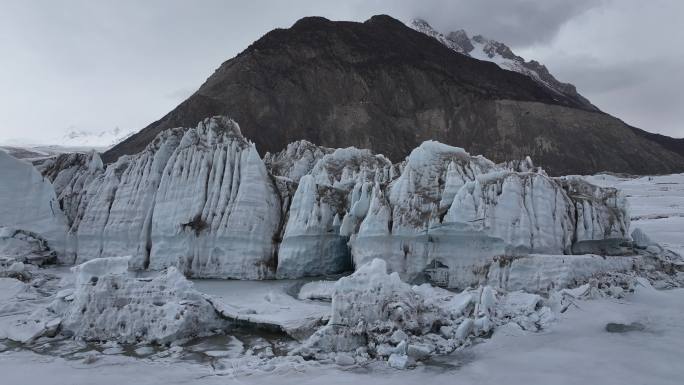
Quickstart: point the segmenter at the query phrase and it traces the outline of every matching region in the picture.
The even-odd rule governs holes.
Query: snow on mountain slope
[[[492,62],[504,69],[520,73],[530,78],[559,94],[571,97],[586,107],[597,110],[587,99],[580,95],[572,84],[559,82],[544,65],[534,60],[528,61],[521,57],[514,54],[510,48],[504,44],[484,37],[480,35],[469,37],[466,31],[462,30],[449,32],[446,36],[432,28],[427,21],[420,19],[413,19],[408,26],[418,31],[436,39],[449,48],[461,54],[480,60]]]
[[[0,145],[0,151],[4,151],[16,158],[31,162],[38,165],[55,158],[62,154],[76,153],[85,154],[95,151],[104,151],[133,134],[133,132],[125,132],[118,128],[112,130],[99,132],[81,131],[71,131],[63,135],[54,137],[39,141],[11,139],[3,141]]]
[[[28,150],[35,149],[36,151],[53,152],[61,153],[61,152],[97,150],[102,151],[118,143],[134,133],[132,130],[125,130],[118,127],[113,129],[100,131],[90,130],[82,130],[70,129],[62,131],[61,133],[49,134],[40,139],[5,139],[0,142],[0,146],[18,148],[23,148]]]

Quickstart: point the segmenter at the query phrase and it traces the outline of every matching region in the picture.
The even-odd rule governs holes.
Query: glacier
[[[395,164],[382,155],[358,148],[329,149],[304,141],[293,142],[281,152],[260,157],[254,145],[243,137],[237,123],[224,115],[205,119],[193,128],[177,128],[163,131],[139,154],[125,156],[105,167],[97,153],[65,154],[40,165],[47,202],[53,202],[55,221],[60,221],[64,247],[57,251],[61,261],[80,263],[97,258],[129,256],[132,270],[160,270],[172,266],[188,277],[249,279],[296,278],[344,273],[380,257],[405,280],[412,282],[428,281],[447,287],[462,288],[486,282],[487,272],[495,257],[537,254],[569,255],[574,254],[620,255],[630,250],[628,203],[615,188],[594,186],[581,177],[551,178],[529,158],[496,164],[481,156],[472,156],[463,149],[431,141],[424,142],[403,161]],[[23,169],[33,172],[36,179],[41,176],[27,164]],[[13,219],[6,224],[21,228]]]
[[[239,375],[322,366],[417,370],[474,350],[491,340],[546,334],[575,308],[606,299],[629,301],[644,289],[680,287],[684,280],[684,262],[652,233],[631,225],[642,223],[647,214],[631,215],[630,207],[640,202],[614,188],[615,180],[580,176],[550,177],[529,158],[497,164],[459,148],[428,140],[398,164],[362,148],[328,149],[303,141],[293,143],[280,153],[260,157],[234,121],[222,116],[203,120],[196,128],[166,130],[140,154],[127,156],[106,167],[95,153],[65,155],[39,165],[63,226],[65,249],[54,248],[40,227],[33,231],[7,226],[0,229],[0,351],[9,343],[31,350],[51,349],[84,365],[126,355],[177,364],[199,359],[210,363],[215,375]],[[74,267],[41,268],[57,259]],[[188,278],[236,278],[240,280],[197,280],[191,283]]]
[[[58,159],[55,165],[45,166],[59,189],[63,204],[72,224],[70,234],[73,254],[77,262],[103,257],[132,256],[130,264],[139,269],[160,269],[173,265],[189,276],[256,279],[273,277],[273,239],[280,226],[280,198],[254,146],[243,138],[236,123],[224,116],[201,121],[197,128],[168,130],[161,134],[140,154],[123,157],[103,170],[98,156],[94,154],[80,159],[80,165]],[[75,192],[74,186],[83,186],[82,180],[90,180],[89,184]],[[54,170],[59,164],[69,165],[58,172]]]

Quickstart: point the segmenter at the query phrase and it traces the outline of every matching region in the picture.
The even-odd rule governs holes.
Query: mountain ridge
[[[576,87],[572,84],[558,81],[548,70],[544,65],[535,60],[527,60],[517,55],[505,44],[495,40],[487,38],[482,35],[475,35],[471,38],[464,29],[452,31],[445,35],[435,29],[424,19],[417,18],[410,21],[409,27],[434,38],[449,48],[461,54],[481,60],[493,62],[503,69],[514,71],[527,76],[555,92],[574,99],[584,107],[591,110],[600,111],[597,107],[592,104],[589,100],[577,92]]]
[[[166,115],[105,153],[103,159],[109,163],[121,156],[138,152],[162,130],[174,127],[187,127],[208,116],[229,115],[239,123],[246,137],[254,141],[260,153],[280,151],[290,142],[302,139],[327,147],[354,146],[385,154],[395,162],[403,158],[422,141],[432,139],[465,148],[472,153],[480,153],[496,161],[530,156],[552,174],[589,173],[606,170],[633,173],[666,173],[684,169],[684,158],[635,132],[622,122],[575,98],[555,92],[522,74],[502,69],[497,64],[468,57],[386,15],[378,15],[364,22],[331,21],[321,17],[304,17],[289,28],[270,31],[235,57],[223,63],[194,94]]]

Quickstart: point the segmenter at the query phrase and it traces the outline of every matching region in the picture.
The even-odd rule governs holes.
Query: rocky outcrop
[[[435,140],[460,147],[498,162],[530,156],[552,175],[589,174],[604,170],[632,173],[668,173],[684,169],[684,157],[641,135],[619,120],[599,111],[567,85],[555,81],[541,65],[502,57],[511,53],[499,44],[485,39],[468,39],[475,48],[468,57],[460,51],[387,16],[376,16],[363,23],[335,22],[316,17],[304,18],[290,28],[271,31],[234,58],[225,62],[192,96],[166,115],[105,153],[104,162],[113,162],[122,155],[139,153],[162,131],[175,127],[191,127],[207,116],[228,115],[240,122],[245,137],[253,141],[261,153],[282,151],[289,143],[304,139],[315,144],[332,148],[357,147],[384,154],[394,162],[400,161],[425,140]],[[498,62],[512,64],[504,69],[489,61],[494,54]],[[481,57],[472,56],[475,51],[482,52]],[[443,37],[442,42],[457,42]]]

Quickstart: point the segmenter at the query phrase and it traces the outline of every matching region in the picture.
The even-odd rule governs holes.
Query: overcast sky
[[[18,138],[39,143],[63,135],[69,130],[102,131],[119,127],[123,130],[139,129],[164,115],[193,92],[224,61],[234,56],[272,28],[290,26],[302,16],[318,15],[337,20],[365,20],[374,14],[385,13],[405,21],[421,16],[442,32],[463,28],[471,34],[482,34],[510,45],[518,55],[544,63],[559,80],[574,83],[580,92],[601,109],[646,130],[678,137],[684,137],[684,27],[684,1],[678,0],[433,0],[354,0],[348,1],[300,0],[183,1],[167,0],[62,0],[0,0],[0,142]]]

